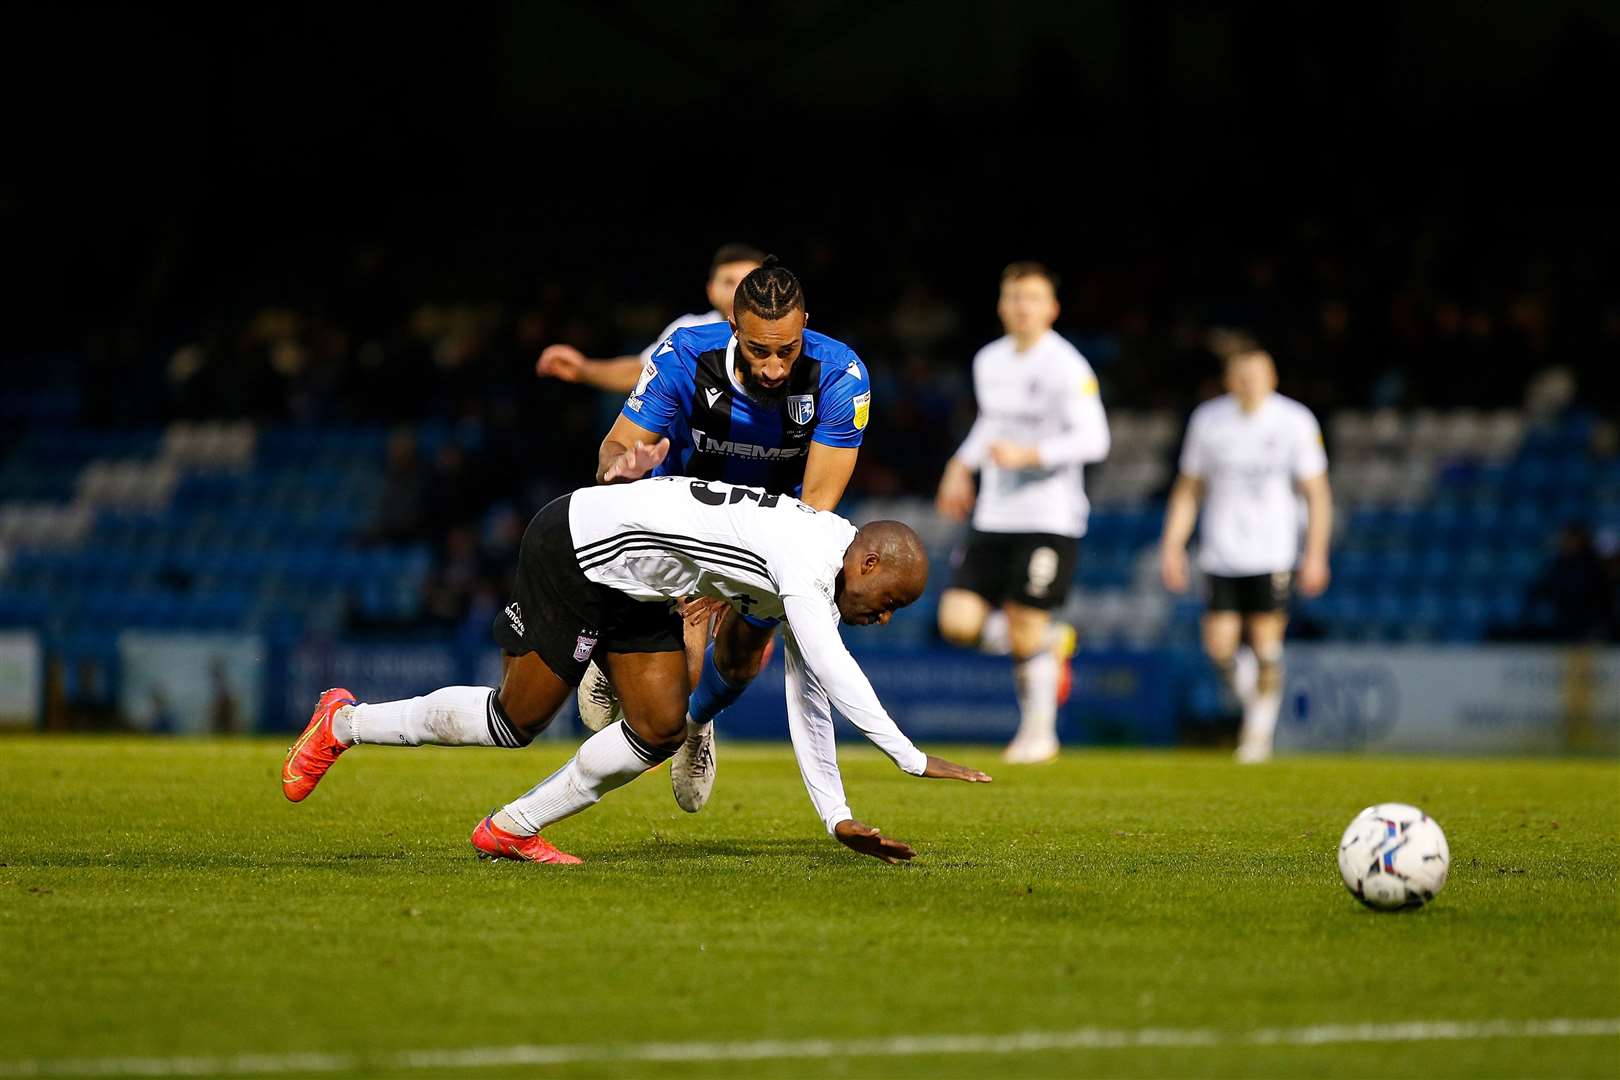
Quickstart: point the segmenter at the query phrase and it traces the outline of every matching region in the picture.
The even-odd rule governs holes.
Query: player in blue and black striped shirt
[[[629,481],[649,475],[682,475],[760,487],[771,493],[796,495],[818,510],[835,509],[852,474],[870,411],[870,380],[861,359],[846,344],[808,329],[803,289],[792,273],[769,258],[738,285],[730,323],[678,330],[657,347],[599,451],[598,483]],[[713,718],[739,696],[764,665],[776,624],[728,609],[720,613],[712,645],[707,644],[706,619],[688,623],[687,645],[694,689],[689,702],[687,741],[672,762],[672,785],[681,808],[695,813],[707,800],[714,779]],[[594,666],[580,689],[581,716],[594,728],[610,722],[617,706],[605,677]]]

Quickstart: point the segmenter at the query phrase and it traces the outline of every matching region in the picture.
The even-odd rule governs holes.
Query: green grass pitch
[[[1083,751],[1044,767],[1000,767],[990,747],[947,751],[996,775],[989,787],[910,779],[868,750],[845,752],[845,781],[859,816],[918,847],[916,863],[890,868],[837,847],[814,820],[787,747],[721,744],[715,798],[699,816],[680,813],[661,769],[547,834],[587,863],[571,868],[479,863],[465,840],[480,817],[552,770],[570,751],[557,743],[522,751],[362,748],[345,757],[306,804],[285,804],[277,784],[282,742],[0,739],[0,1076],[52,1071],[65,1059],[208,1058],[269,1054],[265,1070],[296,1075],[295,1053],[323,1054],[326,1072],[399,1072],[404,1051],[568,1045],[587,1052],[555,1063],[417,1070],[410,1075],[911,1076],[1620,1076],[1620,1038],[1610,1035],[1256,1045],[1244,1033],[1322,1025],[1620,1018],[1620,767],[1613,762],[1310,758],[1240,769],[1220,755]],[[1450,883],[1431,908],[1388,916],[1363,910],[1338,882],[1335,844],[1353,814],[1374,801],[1412,801],[1442,822],[1454,853]],[[880,1057],[860,1050],[905,1036],[988,1036],[1086,1030],[1215,1030],[1213,1044],[915,1048]],[[613,1055],[639,1044],[815,1039],[830,1043],[798,1057],[631,1059]]]

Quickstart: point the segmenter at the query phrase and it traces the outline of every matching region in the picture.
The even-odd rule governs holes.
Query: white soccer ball
[[[1387,802],[1366,808],[1352,821],[1341,839],[1338,855],[1341,874],[1347,889],[1367,906],[1381,911],[1420,906],[1434,899],[1446,882],[1450,858],[1447,840],[1440,826],[1415,806]]]

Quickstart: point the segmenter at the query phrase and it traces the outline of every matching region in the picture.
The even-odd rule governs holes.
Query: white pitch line
[[[1560,1018],[1530,1021],[1435,1021],[1258,1029],[1236,1033],[1207,1028],[1079,1029],[1064,1031],[1029,1031],[997,1035],[918,1035],[875,1038],[607,1044],[536,1045],[412,1051],[373,1056],[314,1053],[262,1054],[212,1057],[41,1059],[0,1062],[0,1077],[85,1076],[199,1076],[468,1069],[508,1066],[549,1066],[593,1062],[708,1062],[1012,1053],[1152,1047],[1199,1048],[1227,1045],[1302,1046],[1495,1039],[1620,1036],[1620,1018]]]

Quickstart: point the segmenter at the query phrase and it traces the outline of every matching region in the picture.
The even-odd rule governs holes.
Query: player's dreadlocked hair
[[[805,304],[802,286],[794,274],[780,265],[776,255],[766,255],[761,266],[748,274],[738,286],[734,299],[734,317],[748,311],[769,322],[781,319],[796,310],[804,310]]]

